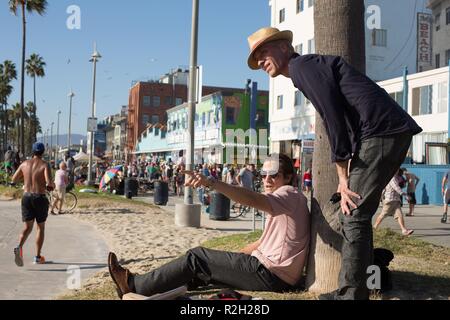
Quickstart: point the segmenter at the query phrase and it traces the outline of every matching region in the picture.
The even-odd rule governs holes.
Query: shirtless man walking
[[[14,249],[15,261],[16,265],[20,267],[24,266],[23,259],[23,255],[22,250],[23,246],[31,232],[35,221],[37,225],[36,250],[36,255],[33,261],[34,264],[45,264],[45,258],[41,255],[41,251],[44,241],[45,225],[48,215],[49,202],[46,196],[46,190],[52,190],[54,187],[51,177],[51,171],[50,166],[41,158],[45,151],[45,146],[41,143],[35,143],[32,148],[33,158],[21,164],[11,180],[13,184],[23,179],[24,183],[24,193],[21,206],[22,210],[22,217],[24,224],[24,228],[20,236],[19,245]]]

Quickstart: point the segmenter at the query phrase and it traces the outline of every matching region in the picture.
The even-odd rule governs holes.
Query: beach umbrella
[[[110,169],[106,171],[102,178],[100,182],[99,187],[100,190],[105,189],[107,184],[116,176],[118,172],[122,170],[123,167],[121,166],[117,166],[115,167]]]

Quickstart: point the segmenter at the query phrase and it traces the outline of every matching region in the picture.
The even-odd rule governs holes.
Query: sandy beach
[[[233,233],[233,231],[223,231],[205,228],[187,228],[175,226],[173,215],[157,207],[141,205],[125,204],[115,202],[109,203],[104,201],[90,200],[83,200],[83,204],[70,216],[89,223],[96,228],[105,240],[110,250],[116,253],[121,263],[134,273],[145,273],[185,253],[188,249],[198,246],[204,241]],[[104,269],[91,278],[83,282],[82,290],[89,290],[102,285],[109,276],[108,269]]]

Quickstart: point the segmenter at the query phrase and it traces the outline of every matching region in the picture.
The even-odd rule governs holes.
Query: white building
[[[449,105],[449,83],[450,75],[448,67],[432,70],[407,76],[408,96],[408,112],[423,130],[421,134],[414,136],[412,145],[409,155],[415,163],[420,163],[440,165],[449,163],[447,148],[449,121],[448,113]],[[397,101],[402,100],[403,94],[404,81],[403,76],[377,83],[382,87]]]
[[[429,0],[428,4],[428,8],[432,10],[433,20],[433,66],[437,68],[448,65],[450,58],[450,0]]]
[[[366,68],[368,76],[377,81],[398,77],[402,75],[405,66],[407,66],[410,74],[415,73],[417,69],[417,21],[419,12],[432,13],[426,8],[427,0],[366,0]],[[301,157],[301,150],[304,144],[309,144],[308,140],[314,138],[315,126],[315,109],[293,86],[291,80],[283,77],[279,77],[270,80],[270,112],[271,152],[278,152],[293,153],[293,157],[297,159]],[[314,0],[270,0],[269,5],[271,9],[271,26],[284,30],[293,30],[293,44],[297,52],[301,54],[315,53],[314,28]],[[310,155],[302,158],[302,167],[310,166]]]

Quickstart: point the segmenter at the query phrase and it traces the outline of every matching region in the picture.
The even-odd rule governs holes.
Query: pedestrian
[[[24,183],[24,192],[21,205],[22,211],[22,219],[24,223],[24,228],[20,236],[18,247],[14,248],[15,262],[17,266],[21,267],[24,265],[23,258],[23,247],[33,228],[35,221],[37,226],[36,249],[36,254],[33,261],[34,264],[45,264],[45,258],[40,254],[44,243],[45,225],[48,215],[49,203],[45,192],[54,190],[54,184],[51,178],[51,169],[49,164],[41,159],[45,151],[45,146],[41,143],[35,143],[32,147],[33,158],[24,162],[19,167],[12,179],[12,183],[14,184],[23,179]]]
[[[114,253],[109,253],[108,264],[109,272],[115,284],[120,298],[126,293],[135,293],[147,296],[165,292],[186,285],[192,290],[200,286],[215,284],[241,290],[254,291],[270,291],[281,292],[297,288],[301,280],[309,246],[310,232],[310,215],[305,197],[291,186],[294,171],[290,157],[283,155],[273,155],[264,162],[262,174],[266,191],[265,195],[245,188],[233,186],[219,181],[212,176],[207,177],[197,172],[185,172],[189,177],[186,185],[195,188],[201,185],[215,190],[233,200],[266,212],[270,217],[266,222],[266,226],[260,239],[237,252],[221,251],[200,247],[191,249],[184,255],[146,274],[133,274],[119,264],[117,257]]]
[[[448,206],[450,203],[450,180],[449,178],[450,174],[450,170],[448,170],[446,174],[444,176],[442,182],[442,191],[444,203],[444,211],[443,215],[441,219],[441,223],[446,223],[447,221],[447,216]]]
[[[305,172],[303,176],[303,183],[305,192],[309,193],[312,187],[312,176],[310,168],[308,168]]]
[[[53,193],[54,197],[53,201],[50,205],[50,214],[62,214],[62,207],[65,201],[66,189],[69,183],[69,179],[68,177],[66,163],[61,161],[60,165],[60,169],[56,171],[54,181],[55,185],[55,189]],[[53,212],[55,207],[58,209],[57,213]]]
[[[406,168],[402,168],[403,171],[406,178],[407,197],[409,205],[409,213],[405,215],[408,216],[414,216],[414,208],[417,202],[416,200],[416,196],[415,194],[416,188],[420,180],[416,175],[411,172],[409,172]]]
[[[373,249],[372,218],[377,210],[382,191],[397,171],[403,161],[410,146],[412,136],[422,131],[410,115],[391,98],[387,92],[366,76],[348,64],[342,57],[329,55],[309,54],[302,56],[296,53],[292,45],[293,35],[290,30],[282,31],[271,27],[260,29],[249,37],[250,54],[247,61],[250,68],[255,70],[262,69],[273,78],[282,75],[291,79],[294,85],[314,106],[324,121],[331,149],[331,161],[335,163],[339,179],[340,201],[339,218],[344,236],[341,252],[341,265],[338,289],[334,292],[322,295],[322,299],[359,299],[366,300],[370,297],[367,285],[367,268],[373,264]]]
[[[4,167],[6,172],[10,175],[14,173],[14,164],[15,154],[11,147],[12,146],[8,146],[7,150],[5,153]]]
[[[407,229],[405,226],[403,215],[401,208],[401,195],[407,195],[407,193],[403,192],[398,182],[397,176],[401,174],[400,169],[395,176],[391,180],[387,186],[386,186],[384,194],[383,207],[381,212],[377,218],[374,227],[375,231],[379,225],[386,216],[393,216],[398,222],[404,236],[408,236],[415,232],[411,229]]]

